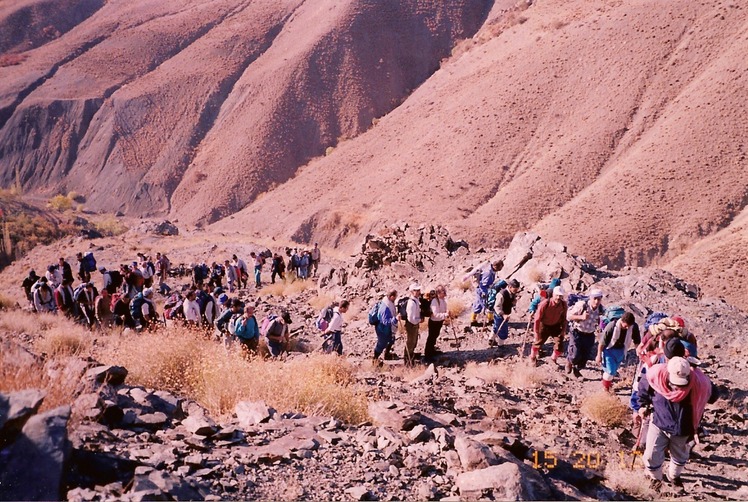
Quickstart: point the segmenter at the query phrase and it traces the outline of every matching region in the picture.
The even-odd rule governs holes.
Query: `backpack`
[[[407,305],[410,297],[404,297],[399,299],[396,305],[396,309],[397,313],[401,318],[403,320],[407,320]]]
[[[420,306],[420,313],[421,319],[425,319],[431,317],[431,301],[423,297],[421,297],[419,302]]]
[[[164,314],[165,318],[171,320],[184,318],[183,306],[183,302],[180,300],[170,308],[164,308]]]
[[[378,313],[380,306],[380,302],[376,302],[369,311],[368,316],[368,323],[373,326],[379,325],[379,320]]]
[[[613,305],[606,308],[604,313],[600,320],[600,329],[604,330],[607,325],[616,320],[622,317],[625,312],[623,306]]]
[[[85,286],[79,286],[74,289],[73,294],[73,298],[74,302],[78,303],[81,295],[85,290]]]
[[[502,279],[490,288],[486,297],[486,305],[487,309],[491,311],[494,310],[497,297],[500,291],[507,287],[508,283],[503,279]]]
[[[121,273],[117,270],[112,270],[107,272],[110,276],[111,286],[116,289],[121,287],[123,282],[123,277]]]
[[[325,331],[328,327],[331,320],[333,316],[333,310],[336,305],[335,303],[329,306],[322,309],[315,322],[316,327],[321,331]]]
[[[87,252],[84,256],[82,261],[83,267],[89,273],[97,271],[96,261],[92,252]]]
[[[270,314],[264,319],[260,328],[260,332],[262,336],[279,336],[283,333],[272,333],[271,330],[272,329],[279,324],[275,322],[278,316],[274,314]]]
[[[650,327],[659,323],[663,319],[668,317],[668,315],[664,313],[660,312],[652,312],[647,318],[643,326],[643,330],[644,334],[648,333]]]
[[[235,335],[236,327],[237,320],[242,317],[242,313],[235,313],[237,314],[232,314],[231,318],[229,320],[226,325],[228,331],[231,335]],[[264,327],[264,322],[263,325]]]

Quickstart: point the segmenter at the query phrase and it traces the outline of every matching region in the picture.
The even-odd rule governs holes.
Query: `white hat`
[[[562,298],[566,294],[564,290],[561,286],[555,286],[553,290],[553,296],[561,296]]]
[[[419,291],[422,289],[420,285],[417,283],[412,283],[409,288],[410,291],[414,291],[418,290]]]
[[[144,297],[150,296],[153,294],[153,290],[150,288],[147,288],[143,289],[142,293]]]
[[[589,294],[589,298],[591,299],[596,298],[602,298],[603,296],[603,292],[599,289],[592,289]]]
[[[669,380],[671,384],[679,386],[684,386],[688,384],[691,370],[691,366],[687,360],[681,357],[673,357],[668,362],[667,367],[669,375]]]

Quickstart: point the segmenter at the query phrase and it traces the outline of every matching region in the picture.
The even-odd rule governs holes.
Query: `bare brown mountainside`
[[[73,189],[88,196],[87,207],[145,215],[167,214],[187,224],[214,222],[220,232],[241,226],[261,233],[348,247],[382,223],[399,220],[442,223],[474,243],[506,244],[517,230],[532,229],[601,264],[669,265],[748,309],[742,289],[723,290],[724,282],[745,271],[747,228],[737,217],[748,206],[748,111],[748,9],[738,1],[694,0],[663,2],[654,0],[422,1],[145,1],[131,2],[82,2],[73,27],[60,25],[51,41],[35,35],[38,27],[60,16],[54,2],[24,1],[36,23],[2,40],[4,51],[27,59],[0,69],[0,183],[6,187],[20,181],[24,189],[47,194]],[[16,9],[0,1],[0,22],[5,27]]]

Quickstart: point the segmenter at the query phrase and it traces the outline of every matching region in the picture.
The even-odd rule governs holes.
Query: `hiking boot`
[[[573,367],[571,361],[568,361],[568,359],[565,365],[565,370],[567,374],[571,374],[573,370]]]
[[[378,368],[384,367],[383,366],[384,364],[382,360],[377,357],[376,357],[372,359],[372,363],[373,367]]]
[[[579,379],[583,379],[583,377],[578,367],[575,366],[572,368],[573,376]]]
[[[682,479],[680,476],[674,477],[673,479],[669,479],[669,477],[667,474],[663,474],[663,478],[665,482],[667,482],[672,485],[679,488],[683,488],[684,486]]]
[[[489,347],[494,347],[498,345],[497,340],[496,342],[495,338],[491,337],[488,342]]]
[[[649,488],[658,493],[662,490],[662,482],[663,481],[652,478],[649,483]]]
[[[398,360],[400,359],[398,355],[397,354],[392,352],[385,353],[384,358],[384,359],[388,361],[393,361]]]

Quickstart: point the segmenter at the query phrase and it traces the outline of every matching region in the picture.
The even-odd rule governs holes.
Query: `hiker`
[[[696,338],[693,334],[687,327],[684,319],[680,316],[677,315],[670,318],[676,322],[681,329],[680,338],[686,350],[687,356],[688,357],[698,358],[698,346]]]
[[[159,252],[156,253],[155,273],[159,291],[163,296],[169,293],[170,289],[166,284],[166,281],[168,277],[170,266],[170,262],[166,255]]]
[[[219,303],[223,301],[224,304],[228,304],[230,307],[223,311],[215,321],[214,324],[217,330],[225,335],[228,331],[228,325],[233,317],[241,315],[243,306],[242,302],[237,298],[229,300],[226,294],[222,294]]]
[[[137,262],[133,262],[129,269],[125,266],[127,273],[126,277],[127,291],[127,295],[132,299],[139,293],[143,291],[144,285],[144,279],[141,272],[137,266]]]
[[[344,320],[343,316],[348,310],[350,304],[348,300],[342,300],[339,305],[333,308],[333,315],[328,327],[322,334],[328,337],[331,337],[331,342],[330,351],[342,355],[343,348],[342,339],[342,331]]]
[[[264,261],[264,257],[251,251],[250,256],[254,261],[254,269],[255,287],[259,289],[261,286],[261,272]]]
[[[717,389],[699,368],[693,368],[685,358],[675,356],[665,363],[657,364],[651,367],[639,383],[639,414],[643,419],[651,414],[651,421],[647,432],[646,447],[642,459],[646,473],[653,489],[659,490],[663,479],[662,467],[664,463],[666,451],[669,450],[670,460],[667,476],[667,481],[678,487],[683,487],[680,476],[689,458],[690,450],[688,446],[688,439],[696,435],[707,403],[715,403],[718,397]]]
[[[596,362],[603,365],[602,387],[609,392],[612,390],[613,379],[618,376],[618,370],[624,359],[627,352],[632,345],[632,342],[637,345],[641,342],[639,328],[635,321],[634,315],[630,312],[625,312],[619,319],[610,322],[606,327],[601,335],[597,351]]]
[[[259,328],[254,313],[255,307],[251,305],[247,305],[244,309],[244,314],[235,320],[234,334],[238,339],[245,354],[256,354],[259,342]]]
[[[318,243],[314,242],[314,247],[311,252],[310,256],[311,262],[312,276],[315,277],[317,276],[318,268],[320,262],[321,256],[321,252]]]
[[[79,264],[78,273],[78,278],[82,281],[80,282],[86,283],[90,282],[91,278],[90,273],[86,267],[83,253],[79,252],[76,254],[76,258]]]
[[[200,307],[196,298],[196,290],[189,290],[183,303],[183,311],[186,323],[192,326],[196,326],[200,324],[201,320]]]
[[[131,301],[130,297],[124,294],[117,294],[112,296],[111,310],[114,317],[114,325],[119,326],[123,326],[127,328],[135,328],[135,323],[130,311],[130,305]]]
[[[57,269],[61,272],[62,279],[69,278],[71,285],[74,281],[74,278],[70,264],[61,256],[58,261]]]
[[[599,325],[601,314],[605,311],[602,302],[603,292],[599,289],[591,289],[587,300],[579,301],[572,306],[567,313],[567,318],[571,323],[571,331],[568,344],[565,370],[567,374],[572,374],[578,378],[582,377],[580,370],[585,368],[587,363],[591,359],[591,355],[596,339],[596,330]]]
[[[201,287],[204,281],[204,280],[208,278],[205,269],[204,264],[199,263],[192,265],[192,287]]]
[[[283,258],[277,253],[275,253],[272,260],[271,265],[271,283],[275,285],[275,279],[277,275],[281,280],[285,280],[285,276],[284,274],[285,268],[285,264]]]
[[[62,283],[62,274],[58,267],[54,265],[50,265],[45,273],[47,280],[49,286],[54,289]]]
[[[56,311],[56,306],[52,289],[50,288],[46,277],[41,277],[34,286],[33,301],[36,311],[41,313],[48,312],[52,313]]]
[[[567,305],[565,299],[565,292],[561,286],[556,286],[553,290],[551,298],[541,301],[536,312],[534,324],[534,339],[531,354],[531,362],[537,364],[542,345],[551,337],[555,339],[553,353],[551,357],[552,362],[556,363],[557,359],[562,355],[564,338],[566,333],[567,325],[566,317],[567,311]]]
[[[216,262],[212,262],[210,269],[210,277],[208,285],[214,288],[222,288],[223,286],[222,282],[225,274],[225,271],[222,265]]]
[[[153,284],[153,278],[155,274],[155,266],[147,258],[140,262],[139,269],[144,281],[143,286],[147,288],[151,288]]]
[[[423,355],[427,359],[432,359],[442,352],[436,346],[437,341],[444,323],[449,324],[450,320],[447,306],[446,295],[446,287],[443,285],[438,285],[435,290],[433,297],[430,302],[430,314],[428,322],[428,334]]]
[[[85,283],[81,283],[74,292],[74,299],[77,303],[79,314],[79,319],[84,322],[89,328],[93,328],[96,322],[95,311],[95,302],[97,294],[94,290],[93,283],[89,282]]]
[[[136,329],[141,330],[150,328],[158,319],[158,315],[155,307],[152,301],[154,291],[150,288],[145,288],[132,299],[130,303],[130,310],[131,316],[135,324]]]
[[[68,278],[62,280],[62,283],[54,291],[55,301],[57,306],[57,310],[63,313],[67,318],[73,318],[77,315],[75,302],[73,296],[73,290],[71,286],[72,280]]]
[[[299,258],[296,247],[295,249],[289,251],[289,257],[287,269],[288,272],[298,278],[298,268]]]
[[[94,310],[96,320],[101,328],[109,328],[114,324],[114,319],[111,307],[111,297],[107,289],[102,289],[101,294],[95,299]]]
[[[310,254],[308,250],[304,250],[301,255],[299,259],[299,267],[298,265],[299,273],[299,277],[304,280],[308,279],[309,272],[309,268],[311,261]]]
[[[30,307],[35,311],[34,300],[32,291],[32,287],[38,282],[39,278],[34,269],[30,270],[28,275],[22,282],[21,288],[22,286],[26,298]]]
[[[497,295],[494,307],[495,314],[494,321],[492,342],[495,342],[497,336],[499,344],[503,344],[508,338],[509,332],[509,320],[512,310],[516,304],[517,299],[517,295],[522,285],[515,279],[511,279],[505,288],[501,289]]]
[[[420,310],[421,286],[416,283],[412,283],[409,288],[410,296],[407,300],[405,310],[405,317],[402,312],[398,312],[398,317],[405,322],[406,340],[404,357],[406,365],[413,365],[415,361],[415,350],[418,343],[419,333],[419,326],[422,320]]]
[[[237,268],[231,264],[229,260],[225,260],[224,265],[227,286],[230,293],[235,291],[237,282],[239,278]]]
[[[283,352],[288,350],[289,342],[290,341],[289,326],[292,322],[289,312],[283,311],[281,315],[269,320],[265,330],[265,334],[267,346],[270,353],[271,357],[279,357]]]
[[[395,340],[395,332],[398,321],[395,305],[395,301],[397,297],[397,290],[392,290],[383,297],[379,304],[377,314],[377,324],[375,327],[375,332],[377,336],[377,341],[374,351],[374,360],[375,364],[380,364],[379,356],[383,354],[386,361],[391,358],[390,352]]]
[[[237,271],[238,281],[239,287],[243,288],[247,288],[249,274],[247,266],[244,260],[238,258],[235,253],[232,257],[232,264],[236,267]]]
[[[499,260],[492,263],[489,267],[476,271],[473,275],[477,280],[473,310],[471,317],[471,325],[478,325],[477,316],[486,310],[486,299],[488,295],[489,288],[492,287],[496,279],[496,273],[503,268],[503,261]],[[489,310],[486,312],[487,318],[486,322],[489,324],[493,323],[494,315],[492,311]]]

